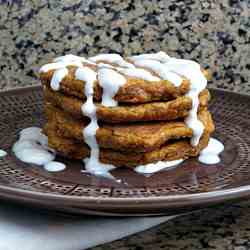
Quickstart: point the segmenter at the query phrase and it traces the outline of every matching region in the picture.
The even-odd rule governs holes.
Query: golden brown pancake
[[[137,153],[135,152],[124,152],[107,149],[100,148],[100,155],[99,157],[101,162],[114,165],[117,167],[135,167],[139,165],[142,165],[159,161],[170,161],[180,159],[185,159],[192,156],[197,156],[201,150],[207,146],[209,139],[209,133],[205,132],[199,143],[197,147],[191,147],[189,139],[183,139],[175,141],[170,142],[166,144],[161,147],[150,152]],[[90,151],[87,145],[75,140],[58,136],[55,130],[51,127],[47,127],[45,130],[47,131],[49,147],[55,149],[58,154],[71,159],[83,159],[90,156]]]
[[[119,102],[124,103],[143,103],[155,101],[161,101],[172,100],[178,97],[182,96],[187,93],[190,88],[190,82],[186,79],[184,79],[179,87],[175,87],[172,83],[166,80],[156,81],[147,81],[142,79],[125,76],[127,81],[125,85],[120,88],[114,99]],[[85,99],[84,88],[85,82],[75,79],[76,66],[68,66],[69,74],[60,82],[60,92],[77,97],[83,100]],[[51,70],[45,73],[40,73],[40,80],[44,86],[50,87],[50,82],[52,78],[53,74],[55,70]],[[100,101],[102,94],[102,90],[97,81],[96,80],[94,90],[95,96],[94,94],[95,101]],[[208,71],[203,70],[204,77],[209,77]],[[96,69],[96,67],[92,65],[87,65],[89,68]],[[154,74],[153,72],[150,73]]]
[[[141,79],[135,78],[126,77],[127,81],[125,85],[120,88],[114,99],[119,102],[130,103],[142,103],[154,101],[175,99],[175,98],[184,94],[189,90],[190,84],[188,80],[183,80],[182,84],[178,87],[175,87],[171,82],[164,80],[152,82],[146,81]],[[75,73],[76,67],[68,66],[69,74],[61,81],[60,88],[60,92],[77,97],[85,100],[84,88],[85,82],[75,79]],[[40,77],[42,84],[48,87],[50,86],[50,82],[54,72],[54,70],[51,70],[46,73],[41,73]],[[96,91],[94,96],[96,101],[100,101],[102,94],[102,90],[97,81],[96,81],[94,90]]]
[[[99,146],[103,148],[129,152],[146,152],[151,151],[163,145],[168,141],[173,139],[188,138],[193,137],[192,129],[188,128],[183,121],[168,121],[166,122],[150,122],[118,124],[113,125],[105,124],[101,124],[97,132],[96,136]],[[83,134],[83,130],[89,122],[85,120],[78,120],[74,118],[67,113],[59,109],[48,103],[44,105],[48,121],[47,127],[55,130],[58,136],[73,139],[82,143],[84,142]],[[198,113],[199,118],[204,125],[206,132],[211,133],[214,129],[213,121],[210,114],[205,108]]]
[[[173,120],[187,116],[189,111],[192,106],[192,99],[186,96],[181,96],[172,101],[162,102],[156,102],[143,104],[133,105],[127,105],[112,107],[105,107],[97,103],[97,116],[99,120],[110,123],[130,122],[147,121],[164,121]],[[44,91],[44,95],[45,101],[50,103],[69,113],[76,118],[82,118],[83,114],[81,108],[84,102],[78,98],[73,97],[62,94],[58,92],[53,91],[45,86]],[[200,107],[207,106],[210,96],[207,89],[202,91],[199,97],[200,101]]]

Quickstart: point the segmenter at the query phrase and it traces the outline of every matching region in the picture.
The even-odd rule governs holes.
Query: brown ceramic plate
[[[30,126],[43,126],[42,95],[41,86],[8,91],[0,93],[0,148],[6,150],[9,154],[4,158],[0,160],[0,198],[23,203],[34,206],[74,213],[105,215],[145,215],[168,214],[196,209],[228,201],[250,197],[250,97],[220,90],[211,90],[213,98],[210,107],[216,123],[216,132],[214,136],[224,142],[225,150],[222,154],[222,162],[218,164],[209,166],[203,165],[195,159],[189,160],[174,169],[160,172],[150,177],[145,177],[127,169],[118,169],[112,172],[117,178],[122,179],[122,184],[107,179],[86,175],[80,173],[82,166],[79,162],[71,162],[61,159],[67,163],[66,171],[51,174],[38,167],[25,164],[17,160],[11,152],[11,148],[16,139],[20,130]]]

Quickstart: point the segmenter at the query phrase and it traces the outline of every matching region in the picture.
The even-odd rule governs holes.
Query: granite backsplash
[[[114,52],[126,55],[163,50],[173,56],[197,60],[206,68],[210,68],[214,79],[209,85],[245,93],[250,91],[250,0],[240,0],[187,0],[183,1],[175,0],[65,0],[43,0],[39,1],[31,0],[0,0],[0,89],[38,84],[37,73],[40,66],[56,56],[70,53],[85,56],[103,52]]]

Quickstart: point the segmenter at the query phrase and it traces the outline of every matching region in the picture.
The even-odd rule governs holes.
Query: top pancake
[[[133,104],[138,103],[144,103],[156,101],[164,101],[176,99],[178,97],[182,96],[188,92],[190,88],[190,81],[184,78],[179,86],[175,86],[174,84],[167,80],[162,80],[156,73],[149,70],[141,67],[136,68],[147,71],[145,72],[152,75],[152,81],[150,81],[140,78],[133,77],[126,75],[121,72],[118,73],[125,77],[126,81],[124,85],[120,87],[113,99],[121,103],[129,103]],[[67,66],[68,73],[60,82],[60,87],[59,91],[65,94],[77,97],[85,100],[85,82],[81,80],[77,80],[75,75],[77,67],[75,66]],[[49,87],[54,73],[57,70],[52,69],[45,72],[43,71],[40,72],[40,79],[43,85]],[[102,89],[100,86],[98,78],[94,85],[94,98],[97,102],[101,100],[102,94]],[[97,72],[97,65],[88,64],[83,62],[82,65],[87,67]],[[209,78],[209,73],[205,70],[201,70],[206,78]],[[110,64],[106,61],[95,62],[98,63],[103,63],[111,66],[112,68],[115,64]],[[158,79],[160,80],[154,80],[154,78]]]

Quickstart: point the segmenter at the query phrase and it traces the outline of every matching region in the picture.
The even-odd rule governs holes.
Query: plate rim
[[[192,200],[193,202],[198,201],[200,202],[201,200],[206,199],[206,200],[228,196],[232,196],[233,199],[236,193],[239,198],[241,193],[247,192],[250,196],[250,185],[246,185],[233,188],[223,189],[225,190],[219,190],[207,192],[194,193],[190,194],[182,194],[159,196],[142,197],[138,196],[134,197],[97,197],[89,196],[91,197],[83,196],[63,195],[46,192],[33,191],[12,187],[7,187],[0,184],[0,196],[3,191],[7,191],[11,194],[20,195],[24,194],[27,198],[30,194],[32,199],[35,196],[37,198],[50,198],[54,200],[57,199],[57,201],[64,200],[66,199],[70,201],[82,202],[83,201],[91,201],[95,202],[100,203],[100,201],[107,204],[111,201],[113,205],[115,201],[120,202],[132,202],[136,204],[148,202],[152,201],[152,200],[161,202],[165,201],[169,201],[173,202],[182,200],[183,201],[187,201]],[[247,194],[243,195],[246,196]]]

